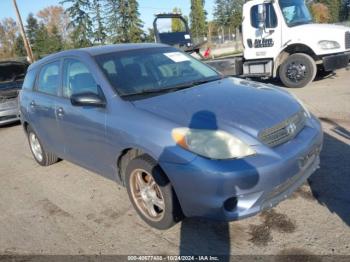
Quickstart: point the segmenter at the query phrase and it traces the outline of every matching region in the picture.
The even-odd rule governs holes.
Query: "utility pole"
[[[20,31],[24,44],[28,57],[30,63],[32,63],[34,62],[34,58],[32,50],[24,29],[23,23],[18,8],[16,1],[17,0],[13,0],[13,4],[16,12],[17,17],[17,21],[19,25]]]

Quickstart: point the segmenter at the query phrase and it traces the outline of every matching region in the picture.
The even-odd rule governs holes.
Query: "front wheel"
[[[301,53],[297,53],[289,56],[282,64],[279,69],[279,76],[282,82],[286,87],[293,88],[300,88],[304,87],[314,80],[317,72],[317,67],[315,62],[312,57],[306,54]]]
[[[171,185],[164,173],[153,159],[146,155],[142,155],[130,161],[126,169],[126,175],[125,180],[129,198],[137,212],[143,220],[151,226],[158,229],[167,229],[171,227],[181,220],[182,216],[181,209]]]

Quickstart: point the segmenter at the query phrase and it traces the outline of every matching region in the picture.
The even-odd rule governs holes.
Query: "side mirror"
[[[259,29],[263,29],[265,28],[266,14],[266,8],[265,4],[259,4],[258,7],[258,17]]]
[[[106,102],[104,99],[97,95],[93,93],[78,93],[80,94],[76,94],[72,95],[70,99],[73,106],[83,106],[100,107],[104,107],[106,106]]]

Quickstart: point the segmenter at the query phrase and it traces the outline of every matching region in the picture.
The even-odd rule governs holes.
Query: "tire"
[[[304,87],[310,83],[314,80],[317,72],[317,67],[315,62],[312,57],[306,54],[301,53],[297,53],[289,56],[282,64],[279,69],[279,76],[282,82],[286,87],[291,88],[300,88]]]
[[[57,162],[59,160],[58,159],[55,155],[51,153],[46,151],[37,135],[34,131],[30,126],[28,126],[27,131],[27,139],[28,137],[29,146],[34,158],[39,165],[44,166],[48,166],[53,164]],[[41,151],[41,155],[40,153],[39,151]]]
[[[129,198],[138,214],[146,223],[152,227],[163,230],[171,227],[181,220],[183,217],[180,206],[177,199],[170,182],[155,160],[147,155],[142,155],[130,161],[126,169],[125,178],[125,182]]]

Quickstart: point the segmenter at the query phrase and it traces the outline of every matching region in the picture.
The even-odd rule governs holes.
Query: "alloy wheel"
[[[32,132],[30,132],[29,137],[30,146],[35,158],[40,162],[43,160],[43,152],[39,141],[36,135]]]
[[[131,194],[134,201],[137,207],[142,213],[145,216],[149,219],[153,221],[159,221],[163,218],[165,209],[165,203],[164,198],[161,191],[159,187],[152,176],[146,171],[142,169],[136,169],[131,173],[130,178],[130,184]]]

